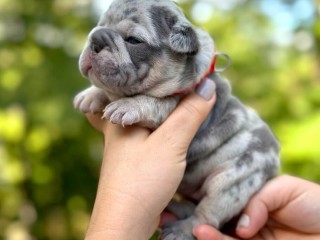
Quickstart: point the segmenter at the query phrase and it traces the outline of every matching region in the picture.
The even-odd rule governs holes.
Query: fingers
[[[260,231],[267,222],[269,217],[269,212],[273,211],[279,208],[282,204],[283,198],[287,198],[283,194],[284,192],[280,190],[283,188],[283,183],[279,182],[279,178],[276,178],[267,183],[264,188],[253,197],[249,202],[245,210],[238,223],[237,230],[237,234],[242,237],[246,239],[252,237]]]
[[[197,89],[197,94],[193,93],[184,98],[179,104],[178,106],[165,122],[158,128],[156,132],[160,138],[163,138],[163,134],[165,135],[169,135],[175,139],[173,140],[177,140],[177,137],[185,142],[186,147],[188,146],[198,130],[200,126],[206,118],[213,106],[216,99],[215,92],[215,84],[211,79],[206,79]]]
[[[211,226],[207,225],[202,225],[195,227],[193,230],[193,235],[199,240],[236,240],[236,239],[225,235],[220,232]]]
[[[99,131],[102,132],[104,131],[106,124],[107,126],[107,121],[101,118],[102,117],[102,113],[100,114],[94,114],[89,113],[85,114],[85,115],[92,126]]]
[[[309,206],[305,206],[308,201],[299,202],[302,195],[307,195],[308,186],[312,187],[311,183],[304,180],[288,176],[281,176],[272,180],[265,185],[265,187],[250,200],[242,216],[239,221],[237,229],[237,234],[241,237],[247,239],[253,236],[266,224],[270,217],[278,223],[294,229],[304,231],[301,229],[301,217],[306,218],[310,218],[310,212],[308,215],[303,213]]]

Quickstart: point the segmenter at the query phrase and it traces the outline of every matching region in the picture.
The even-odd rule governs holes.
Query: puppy
[[[110,7],[100,20],[97,26],[90,32],[87,43],[81,55],[79,63],[81,73],[91,81],[92,86],[75,96],[74,104],[76,108],[85,113],[96,113],[103,112],[103,117],[116,124],[127,125],[137,124],[154,130],[164,121],[177,105],[184,94],[191,90],[204,78],[209,76],[216,85],[217,102],[193,140],[188,150],[186,171],[178,191],[187,199],[191,199],[198,204],[171,201],[168,208],[180,219],[163,227],[161,238],[167,240],[183,240],[194,239],[192,233],[193,227],[202,224],[209,224],[220,229],[226,222],[241,212],[250,197],[264,185],[266,181],[276,175],[279,167],[279,144],[269,128],[254,111],[244,105],[232,95],[228,81],[213,71],[216,56],[214,43],[208,33],[191,25],[176,5],[171,0],[116,0]]]

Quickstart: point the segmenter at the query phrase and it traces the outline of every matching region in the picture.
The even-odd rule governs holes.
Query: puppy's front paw
[[[94,87],[92,87],[83,91],[76,95],[76,96],[73,103],[75,108],[84,113],[97,113],[102,112],[102,111],[108,103],[108,99],[105,94],[101,90]]]
[[[164,240],[195,240],[192,233],[192,225],[188,218],[187,220],[178,221],[167,224],[166,224],[161,232],[161,239]]]
[[[135,101],[132,99],[128,99],[124,98],[111,103],[104,110],[103,118],[105,118],[116,124],[121,124],[122,126],[131,125],[138,123],[142,120],[142,116],[139,104]]]

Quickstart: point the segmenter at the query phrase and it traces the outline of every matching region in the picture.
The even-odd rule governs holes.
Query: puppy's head
[[[150,96],[163,97],[189,87],[200,80],[209,68],[214,54],[214,47],[213,42],[207,33],[193,27],[174,3],[169,0],[116,0],[101,18],[98,24],[89,35],[87,43],[80,57],[80,70],[83,75],[89,78],[94,85],[103,89],[110,94],[117,97],[134,95],[142,93]]]

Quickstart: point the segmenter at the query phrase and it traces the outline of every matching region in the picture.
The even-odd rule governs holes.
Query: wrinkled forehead
[[[169,0],[113,0],[113,1],[109,8],[107,12],[107,15],[113,15],[113,17],[117,19],[114,20],[119,20],[130,17],[132,14],[140,12],[140,13],[144,13],[155,7],[166,7],[172,11],[174,11],[178,13],[182,13],[181,12],[177,6],[173,1]]]
[[[166,9],[166,11],[170,11],[172,16],[184,16],[183,14],[174,2],[170,0],[114,0],[109,8],[101,18],[98,25],[102,26],[106,26],[112,28],[121,28],[122,31],[128,31],[133,28],[139,28],[140,31],[146,31],[149,36],[150,41],[155,41],[157,37],[157,30],[155,27],[155,23],[163,13],[163,9]]]

